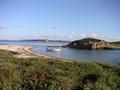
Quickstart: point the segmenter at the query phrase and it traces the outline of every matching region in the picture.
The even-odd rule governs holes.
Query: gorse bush
[[[119,66],[101,64],[92,62],[93,63],[77,62],[67,62],[56,59],[48,59],[40,58],[20,59],[14,58],[10,52],[4,51],[0,51],[0,90],[120,90],[120,70]]]

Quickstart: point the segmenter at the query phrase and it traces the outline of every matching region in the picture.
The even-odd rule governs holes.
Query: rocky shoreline
[[[86,39],[77,40],[69,43],[69,44],[63,47],[67,47],[79,49],[83,49],[96,50],[120,50],[120,46],[117,46],[113,45],[110,43],[106,41],[98,39],[92,38],[84,38]]]

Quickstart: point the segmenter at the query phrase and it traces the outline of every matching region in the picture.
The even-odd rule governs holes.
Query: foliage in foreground
[[[120,69],[118,66],[99,64],[101,63],[95,63],[75,62],[67,62],[54,59],[45,59],[41,58],[37,59],[38,58],[28,59],[17,59],[12,56],[9,52],[5,51],[0,51],[0,90],[120,90]]]

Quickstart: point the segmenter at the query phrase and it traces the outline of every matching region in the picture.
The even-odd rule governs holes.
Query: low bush
[[[86,62],[67,62],[57,59],[52,59],[38,58],[22,59],[24,58],[18,59],[13,57],[11,53],[6,51],[0,51],[0,90],[120,90],[120,70],[119,66],[112,65],[106,64],[97,63],[93,62],[90,63]]]

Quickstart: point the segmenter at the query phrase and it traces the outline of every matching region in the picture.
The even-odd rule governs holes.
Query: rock
[[[71,48],[84,49],[97,50],[105,49],[108,50],[115,50],[113,49],[117,50],[115,49],[120,49],[120,47],[115,47],[114,45],[114,47],[108,42],[103,40],[92,38],[84,38],[86,39],[78,40],[74,41],[68,44],[67,46]]]

